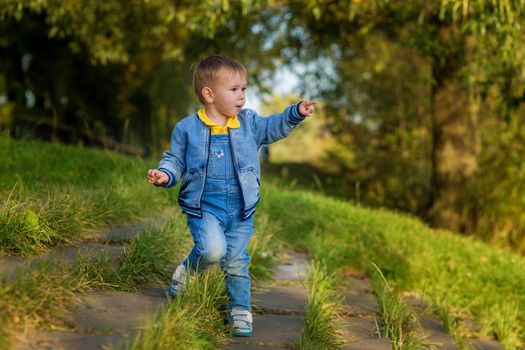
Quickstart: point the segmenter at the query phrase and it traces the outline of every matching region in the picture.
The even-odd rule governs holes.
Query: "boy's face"
[[[209,107],[213,108],[215,112],[225,117],[231,117],[237,115],[243,107],[245,103],[245,96],[247,84],[247,80],[245,74],[238,72],[233,72],[222,68],[218,73],[217,79],[210,89],[211,94],[209,95],[210,99],[206,98]]]

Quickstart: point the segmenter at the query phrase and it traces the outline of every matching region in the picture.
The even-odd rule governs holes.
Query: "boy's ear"
[[[207,104],[208,103],[213,103],[214,99],[213,93],[212,89],[208,87],[204,87],[201,92],[203,97]]]

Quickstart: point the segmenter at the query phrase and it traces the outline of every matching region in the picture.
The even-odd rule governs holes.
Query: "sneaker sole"
[[[234,337],[250,337],[252,336],[252,332],[235,331],[233,331],[232,334]]]

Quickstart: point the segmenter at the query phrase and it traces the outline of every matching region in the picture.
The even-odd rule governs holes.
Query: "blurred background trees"
[[[133,154],[146,155],[157,154],[165,146],[173,124],[198,106],[191,87],[191,64],[212,52],[234,56],[246,65],[250,73],[250,82],[257,90],[266,111],[277,111],[289,97],[272,95],[272,87],[293,84],[273,77],[276,70],[285,68],[298,76],[297,95],[322,100],[319,122],[276,148],[273,154],[282,165],[303,164],[295,167],[308,180],[312,169],[318,169],[315,187],[349,200],[406,211],[423,217],[434,225],[477,235],[488,241],[525,251],[525,166],[522,161],[525,145],[525,128],[523,124],[525,93],[523,2],[519,0],[435,0],[431,1],[371,0],[307,0],[303,1],[239,0],[172,1],[164,0],[100,1],[74,0],[1,0],[0,5],[0,129],[14,138],[32,137],[109,148]]]
[[[196,105],[191,84],[190,65],[202,56],[220,51],[247,60],[250,68],[262,69],[272,64],[261,51],[252,49],[259,46],[264,32],[253,32],[251,17],[261,17],[258,13],[250,9],[252,5],[238,2],[152,0],[154,1],[41,1],[37,0],[17,1],[4,0],[0,4],[0,68],[2,72],[2,120],[13,137],[38,137],[106,146],[133,153],[144,154],[161,147],[159,135],[164,136],[178,118],[185,115],[192,105]]]

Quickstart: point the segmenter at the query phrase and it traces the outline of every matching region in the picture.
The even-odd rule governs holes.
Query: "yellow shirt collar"
[[[233,117],[228,117],[226,125],[223,126],[216,123],[207,117],[204,107],[198,111],[198,115],[201,120],[210,128],[212,134],[228,134],[228,128],[240,128],[240,123],[236,115],[232,116]]]

